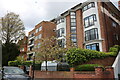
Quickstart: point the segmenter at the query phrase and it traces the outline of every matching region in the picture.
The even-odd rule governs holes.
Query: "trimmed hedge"
[[[23,65],[29,66],[33,64],[33,61],[25,61],[24,60]]]
[[[104,67],[102,65],[96,64],[83,64],[85,65],[80,65],[76,67],[75,66],[75,71],[95,71],[95,67]]]
[[[17,66],[22,64],[18,61],[9,61],[8,64],[8,66]]]
[[[15,66],[24,65],[28,66],[32,65],[33,61],[25,61],[21,62],[16,60],[17,61],[9,61],[8,64],[10,66]]]

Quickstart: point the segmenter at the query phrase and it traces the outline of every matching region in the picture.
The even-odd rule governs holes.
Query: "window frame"
[[[95,28],[85,31],[85,41],[87,41],[99,39],[98,30],[98,28]],[[92,34],[91,35],[92,31],[91,33],[92,29],[94,33]],[[92,37],[93,36],[95,37]]]
[[[86,46],[86,50],[87,49],[93,50],[100,51],[100,48],[99,43],[95,43],[87,45]],[[93,49],[93,48],[95,44],[95,48],[97,49]],[[89,45],[89,48],[87,48],[88,47]],[[98,46],[98,47],[97,48],[97,46]],[[98,48],[99,48],[99,49],[98,50]]]
[[[95,2],[92,2],[88,4],[85,6],[84,6],[82,10],[83,12],[91,8],[94,8],[95,6]],[[89,6],[91,4],[90,8]]]
[[[94,23],[97,21],[96,14],[93,14],[84,18],[84,27],[87,28],[96,24]],[[92,19],[92,23],[91,25],[90,17],[94,18]],[[86,25],[86,20],[87,22],[88,25]]]

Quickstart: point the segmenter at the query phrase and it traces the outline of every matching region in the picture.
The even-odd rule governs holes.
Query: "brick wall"
[[[62,79],[70,78],[68,79],[72,78],[70,79],[76,78],[74,79],[80,78],[89,80],[97,78],[95,79],[106,78],[107,78],[107,80],[110,80],[108,79],[113,80],[111,79],[115,80],[113,79],[114,77],[114,72],[112,67],[106,67],[105,70],[101,67],[97,67],[96,66],[95,71],[91,72],[83,71],[73,71],[69,72],[65,71],[34,71],[34,77],[37,78],[64,78]],[[32,72],[30,69],[30,74],[28,75],[32,76]]]

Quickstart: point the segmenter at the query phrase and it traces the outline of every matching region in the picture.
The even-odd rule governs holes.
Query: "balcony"
[[[36,38],[34,37],[36,36],[33,36],[29,37],[29,40]]]

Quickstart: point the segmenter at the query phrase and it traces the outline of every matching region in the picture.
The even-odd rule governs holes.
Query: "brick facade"
[[[30,56],[33,56],[35,52],[35,50],[39,50],[40,46],[41,39],[44,38],[48,38],[54,36],[56,36],[56,34],[54,30],[55,30],[56,24],[55,24],[52,22],[47,21],[43,21],[41,22],[35,26],[35,28],[31,31],[29,32],[28,39],[28,58],[30,54]]]
[[[27,49],[28,41],[28,37],[26,35],[24,38],[18,41],[18,45],[20,46],[20,55],[18,56],[23,56],[26,61],[27,55]]]
[[[87,45],[95,44],[95,43],[99,44],[99,51],[108,52],[110,47],[114,46],[115,45],[120,45],[120,40],[119,42],[120,38],[120,11],[111,3],[113,2],[103,2],[97,1],[99,2],[93,2],[96,4],[94,4],[95,6],[86,10],[87,11],[83,11],[83,8],[87,5],[91,3],[89,1],[81,4],[79,4],[73,7],[67,11],[61,14],[61,17],[66,19],[66,28],[65,26],[66,32],[66,36],[65,34],[67,41],[66,39],[67,42],[69,36],[71,39],[71,36],[70,36],[72,32],[71,31],[71,14],[69,13],[74,12],[75,12],[75,16],[76,30],[77,46],[80,48],[86,48]],[[86,41],[85,38],[89,37],[87,36],[88,37],[84,36],[87,34],[84,32],[91,30],[95,28],[98,29],[98,38]],[[86,28],[84,24],[85,24],[84,20],[85,18],[90,16],[91,15],[92,15],[95,14],[97,19],[95,23],[94,21],[94,24],[89,26],[89,27]],[[58,28],[60,27],[58,23]],[[85,12],[88,11],[89,13]],[[91,36],[92,35],[88,36],[91,37]],[[100,30],[99,28],[100,26]],[[94,37],[93,35],[92,37]]]
[[[113,18],[114,17],[116,19],[120,22],[120,15],[119,17],[120,12],[112,5],[114,4],[108,3],[110,2],[106,3],[98,2],[98,7],[99,17],[100,23],[101,27],[100,25],[101,29],[101,36],[103,40],[102,43],[102,48],[104,52],[109,51],[109,48],[113,46],[114,45],[120,45],[119,39],[120,41],[120,34],[119,36],[120,32],[120,24],[117,23],[117,26],[115,27],[112,26],[112,22],[114,21]],[[115,34],[119,35],[118,36],[118,40],[115,39]],[[100,8],[103,7],[102,9]],[[107,12],[108,10],[108,14]],[[114,16],[112,17],[110,16]]]

